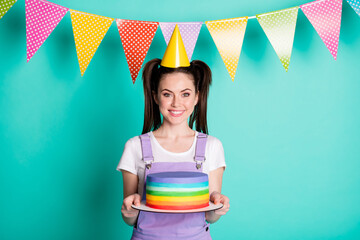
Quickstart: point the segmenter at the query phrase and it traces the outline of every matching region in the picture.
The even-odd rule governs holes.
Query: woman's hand
[[[139,213],[139,210],[133,209],[131,205],[140,206],[141,197],[139,194],[135,193],[130,195],[123,200],[121,211],[124,221],[129,225],[134,225],[136,221],[136,219]]]
[[[205,217],[207,222],[212,223],[216,222],[221,216],[226,214],[229,209],[230,206],[228,197],[227,197],[216,191],[215,191],[211,193],[210,197],[210,201],[215,204],[223,203],[223,207],[218,210],[205,212]]]
[[[214,203],[215,205],[221,203],[223,204],[223,207],[215,211],[214,213],[218,215],[225,215],[228,211],[230,207],[229,200],[230,199],[226,196],[218,192],[214,191],[212,193],[210,197],[210,201]]]

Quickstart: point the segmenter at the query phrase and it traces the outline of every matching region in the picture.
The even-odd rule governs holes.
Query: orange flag
[[[158,22],[141,21],[131,20],[116,19],[118,29],[123,46],[128,64],[133,83],[135,83],[137,77],[152,41],[158,27]]]

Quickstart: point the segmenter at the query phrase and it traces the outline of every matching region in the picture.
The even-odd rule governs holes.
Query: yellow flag
[[[86,69],[97,49],[109,28],[112,23],[114,19],[97,15],[87,13],[73,10],[70,10],[72,24],[74,35],[77,54],[80,67],[81,75],[83,75]]]
[[[235,77],[235,76],[242,45],[247,23],[248,17],[240,17],[242,18],[224,19],[225,20],[206,21],[205,23],[214,41],[223,60],[233,82]]]

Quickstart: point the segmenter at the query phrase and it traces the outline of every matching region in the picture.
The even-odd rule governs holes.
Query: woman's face
[[[159,106],[160,111],[163,116],[163,121],[175,125],[187,123],[188,117],[193,113],[194,107],[198,101],[198,93],[195,93],[195,89],[194,82],[192,75],[184,73],[178,72],[174,72],[176,73],[165,74],[160,80],[157,94],[154,93],[154,97],[155,101]]]

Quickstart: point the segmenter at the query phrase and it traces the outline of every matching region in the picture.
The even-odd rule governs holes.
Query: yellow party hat
[[[184,44],[182,40],[178,26],[176,25],[170,40],[169,43],[162,60],[160,64],[162,66],[170,68],[185,67],[189,67],[190,65],[185,48]]]

